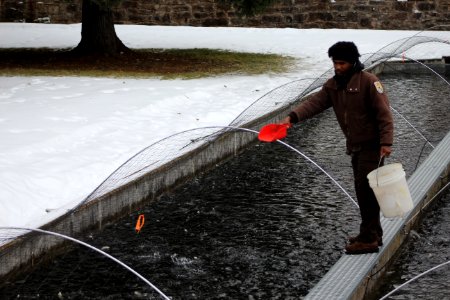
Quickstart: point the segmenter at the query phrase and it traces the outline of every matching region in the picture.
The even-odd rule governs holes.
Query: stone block
[[[371,6],[382,6],[386,5],[385,1],[373,0],[369,1],[368,0],[368,5]]]
[[[274,23],[278,24],[280,23],[284,23],[284,19],[282,15],[263,15],[261,21],[264,23],[269,23],[273,24]]]
[[[400,2],[396,1],[393,6],[393,9],[399,11],[412,11],[413,7],[413,3],[412,3],[409,1],[404,1]]]
[[[129,9],[138,7],[138,2],[134,1],[123,1],[121,4],[121,8],[125,9]]]
[[[184,4],[182,5],[174,5],[171,7],[171,11],[176,12],[190,12],[192,11],[192,7],[189,5]]]
[[[333,16],[331,13],[321,12],[315,12],[313,13],[309,13],[308,16],[308,21],[329,21],[333,20]]]
[[[203,26],[208,27],[222,27],[230,25],[228,19],[222,18],[209,18],[205,20],[204,20],[202,24]]]
[[[168,14],[163,14],[159,15],[155,15],[154,17],[154,20],[161,24],[167,25],[170,24],[171,20],[171,16]]]
[[[417,9],[420,11],[432,11],[436,9],[435,4],[433,3],[426,3],[420,2],[415,5],[417,5]]]
[[[375,8],[373,6],[363,5],[355,5],[354,8],[355,11],[369,12],[373,12]]]
[[[217,11],[216,13],[216,17],[219,18],[228,18],[228,14],[226,12],[222,11]]]
[[[392,19],[395,20],[404,20],[408,19],[408,13],[406,12],[397,12],[392,14]]]
[[[195,12],[192,14],[195,19],[205,19],[209,17],[211,15],[206,12]]]
[[[336,11],[341,12],[349,11],[350,10],[350,6],[348,5],[340,4],[338,5],[332,5],[331,8]]]
[[[304,23],[305,19],[305,14],[298,14],[294,15],[294,17],[293,22],[296,23]]]
[[[287,24],[291,24],[293,23],[293,19],[292,15],[285,15],[284,17],[286,25]]]
[[[71,3],[72,4],[70,4],[66,6],[66,10],[67,12],[76,13],[81,13],[81,6]]]
[[[172,17],[175,21],[176,19],[178,24],[186,24],[191,17],[192,19],[192,14],[189,12],[182,12],[180,13],[174,13],[172,16]]]
[[[358,20],[358,14],[355,12],[347,12],[346,15],[346,21],[351,22],[357,22]]]
[[[291,4],[292,3],[294,5],[308,5],[312,2],[308,0],[292,0]]]
[[[212,13],[215,9],[215,7],[213,5],[209,4],[205,5],[200,4],[196,5],[192,5],[192,12],[199,12]]]
[[[362,28],[372,28],[372,26],[371,19],[369,18],[361,18],[359,23]]]

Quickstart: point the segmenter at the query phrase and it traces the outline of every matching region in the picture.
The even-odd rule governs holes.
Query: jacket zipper
[[[344,122],[346,130],[347,138],[349,137],[349,129],[347,117],[347,101],[346,96],[345,89],[342,89],[342,97],[344,105]]]

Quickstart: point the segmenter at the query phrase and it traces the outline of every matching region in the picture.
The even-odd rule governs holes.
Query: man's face
[[[333,60],[333,64],[335,72],[338,75],[343,75],[347,73],[352,67],[353,66],[351,63],[341,60]]]

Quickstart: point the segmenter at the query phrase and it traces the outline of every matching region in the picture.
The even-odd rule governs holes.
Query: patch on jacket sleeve
[[[375,81],[374,83],[374,87],[375,85],[377,92],[378,90],[378,93],[382,94],[384,91],[382,84],[378,81]]]

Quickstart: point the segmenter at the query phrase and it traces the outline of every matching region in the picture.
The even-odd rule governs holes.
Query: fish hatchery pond
[[[277,143],[257,143],[236,157],[226,161],[207,173],[199,175],[177,189],[113,224],[107,226],[100,232],[90,232],[82,240],[107,252],[136,270],[172,299],[298,299],[305,296],[342,255],[347,237],[356,234],[360,219],[357,207],[332,181],[317,168],[293,151]],[[13,282],[9,282],[0,292],[1,299],[160,299],[160,296],[138,278],[114,262],[85,247],[74,245],[72,249]],[[450,129],[450,86],[434,75],[398,75],[381,77],[390,98],[392,107],[423,133],[432,144],[437,145]],[[450,253],[450,197],[448,192],[432,206],[420,228],[415,231],[394,266],[395,272],[388,272],[380,297],[413,276],[449,259]],[[345,142],[333,113],[330,109],[318,117],[293,127],[284,141],[303,152],[322,167],[354,197],[353,180],[350,159],[345,153]],[[395,144],[393,153],[386,163],[402,162],[408,177],[433,149],[400,117],[393,112],[395,120]],[[413,283],[394,299],[435,299],[436,295],[450,298],[450,267],[443,267],[431,281],[426,279],[419,284]],[[139,234],[135,234],[134,227],[139,214],[145,214],[145,225]]]

